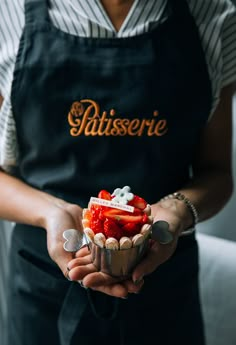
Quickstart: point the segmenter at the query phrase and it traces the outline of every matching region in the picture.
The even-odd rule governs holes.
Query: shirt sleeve
[[[12,81],[13,77],[13,72],[15,64],[16,54],[18,50],[19,42],[24,22],[24,0],[1,0],[0,9],[0,88],[0,93],[4,99],[0,112],[0,166],[4,169],[10,171],[12,166],[15,166],[17,161],[17,151],[16,128],[12,110],[10,98]]]
[[[225,20],[224,23],[222,30],[222,87],[226,86],[236,81],[236,8],[234,8],[229,14]]]
[[[17,144],[16,127],[8,96],[3,102],[0,113],[0,166],[5,170],[10,172],[12,167],[17,165],[17,159],[18,151]]]
[[[228,85],[236,80],[236,8],[231,0],[211,0],[201,1],[189,0],[190,9],[198,27],[200,36],[208,67],[209,75],[212,85],[212,107],[209,119],[214,112],[220,100],[220,92],[222,88]]]

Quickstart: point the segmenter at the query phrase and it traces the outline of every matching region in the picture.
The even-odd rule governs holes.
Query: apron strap
[[[104,295],[103,297],[109,299],[110,303],[111,309],[109,314],[104,315],[104,308],[104,299],[101,300],[101,296],[99,296],[100,303],[97,304],[93,298],[93,294],[97,294],[93,290],[81,288],[77,282],[72,282],[64,300],[61,311],[59,317],[58,324],[59,334],[61,345],[67,345],[71,344],[72,339],[75,332],[80,322],[88,305],[90,307],[95,318],[99,320],[106,321],[111,321],[115,319],[118,315],[119,303],[119,299]]]
[[[67,293],[63,303],[58,322],[59,333],[61,345],[67,345],[71,344],[72,338],[88,304],[87,291],[83,288],[76,282],[71,282],[71,285]]]
[[[91,310],[92,310],[93,314],[97,319],[105,321],[111,321],[118,317],[119,303],[119,298],[112,297],[108,296],[110,297],[104,296],[110,299],[111,309],[109,314],[105,316],[103,316],[103,310],[104,308],[101,309],[101,305],[99,306],[96,305],[96,302],[93,297],[93,291],[89,289],[87,289],[87,295]]]
[[[25,24],[28,25],[35,23],[41,23],[50,22],[49,14],[48,9],[48,0],[25,0]]]

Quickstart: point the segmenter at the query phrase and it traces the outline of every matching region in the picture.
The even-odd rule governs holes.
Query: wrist
[[[61,199],[56,198],[50,195],[46,195],[47,203],[47,204],[44,211],[41,215],[38,220],[39,224],[38,225],[46,230],[46,232],[49,227],[49,225],[57,219],[61,219],[62,216],[67,212],[66,209],[68,204],[63,200]]]
[[[50,229],[55,228],[59,229],[63,228],[64,230],[67,229],[71,228],[80,230],[82,225],[81,226],[82,209],[79,205],[75,204],[72,204],[60,199],[54,199],[51,206],[47,211],[44,218],[44,227],[47,231]]]
[[[187,228],[191,227],[194,228],[198,222],[199,221],[199,217],[198,212],[195,206],[191,201],[190,199],[186,197],[186,195],[180,192],[176,192],[171,194],[170,194],[161,199],[162,204],[163,203],[167,200],[176,200],[180,201],[179,206],[182,202],[182,210],[184,211],[185,217],[184,219],[189,226],[187,226]],[[185,204],[185,208],[184,206]],[[191,216],[191,220],[190,218]]]
[[[179,236],[182,232],[191,227],[192,227],[193,221],[192,215],[186,204],[181,200],[173,198],[165,198],[167,199],[162,199],[157,203],[157,207],[155,210],[155,215],[158,216],[158,219],[166,220],[170,225],[170,231],[174,232]]]

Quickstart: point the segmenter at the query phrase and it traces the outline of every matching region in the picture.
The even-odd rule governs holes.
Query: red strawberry
[[[98,217],[99,213],[101,209],[101,206],[97,204],[93,204],[90,206],[90,210],[93,217]]]
[[[104,233],[107,238],[112,237],[118,240],[120,240],[121,237],[124,236],[124,233],[120,227],[113,221],[109,219],[106,219],[104,222]]]
[[[133,213],[127,212],[128,211],[112,208],[106,208],[103,213],[105,217],[109,217],[109,218],[113,217],[117,215],[128,215]]]
[[[101,220],[105,220],[105,218],[103,214],[104,211],[107,210],[107,207],[96,204],[92,204],[90,209],[91,211],[92,217],[95,218],[99,218]]]
[[[143,215],[142,222],[143,224],[150,223],[150,221],[147,214],[145,212]]]
[[[103,234],[103,221],[98,218],[94,217],[90,220],[90,227],[96,235],[96,233],[98,233],[102,232]]]
[[[142,222],[142,220],[143,216],[141,215],[136,216],[134,215],[135,216],[129,215],[119,215],[118,218],[119,223],[122,224],[131,223],[135,223],[137,224]]]
[[[132,223],[126,223],[122,228],[125,233],[127,237],[133,236],[139,233],[141,229],[141,225],[140,224]]]
[[[132,223],[141,223],[143,218],[143,215],[133,215],[132,213],[124,211],[118,210],[117,211],[119,212],[114,212],[114,209],[110,210],[107,210],[103,213],[105,217],[112,220],[117,222],[121,224]]]
[[[147,202],[142,198],[136,195],[135,195],[133,199],[128,202],[128,206],[129,205],[133,206],[142,210],[146,208],[147,204]]]
[[[98,199],[99,198],[107,200],[111,200],[112,198],[111,194],[107,191],[105,190],[101,190],[98,195]]]
[[[142,215],[143,213],[141,209],[140,208],[134,207],[134,212],[131,214],[138,215]]]
[[[119,209],[113,208],[106,207],[108,208],[105,209],[104,207],[103,211],[105,216],[108,215],[108,216],[115,215],[131,215],[135,216],[140,215],[144,215],[144,213],[139,209],[134,207],[134,212],[131,212]]]

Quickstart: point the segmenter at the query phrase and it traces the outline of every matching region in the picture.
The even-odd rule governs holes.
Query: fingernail
[[[121,297],[121,298],[126,300],[127,298],[128,300],[128,295],[124,297]]]
[[[78,280],[80,281],[76,281],[80,284],[81,287],[87,290],[89,288],[84,285],[82,280]]]
[[[68,269],[65,273],[65,277],[68,281],[72,281],[69,275],[69,271]]]
[[[141,277],[140,278],[135,280],[134,283],[135,285],[139,285],[143,280],[143,276]]]

